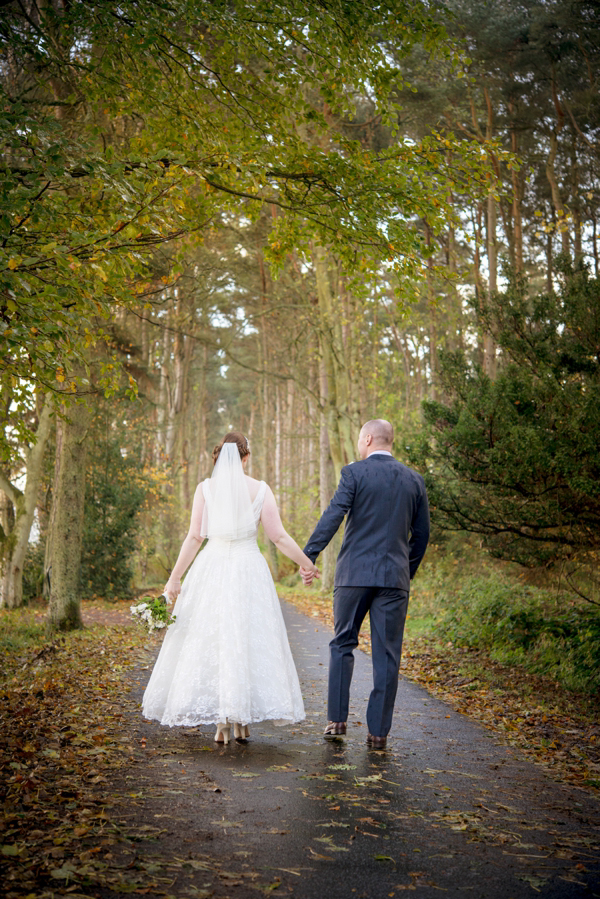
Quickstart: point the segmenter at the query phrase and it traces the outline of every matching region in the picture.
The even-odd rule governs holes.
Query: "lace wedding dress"
[[[174,609],[176,620],[168,629],[143,699],[143,716],[170,726],[190,726],[228,721],[242,724],[270,720],[277,724],[288,724],[302,720],[305,716],[300,688],[275,587],[268,566],[257,545],[256,536],[267,484],[261,481],[258,493],[248,508],[246,528],[236,531],[246,535],[241,537],[211,536],[191,566]],[[216,519],[223,507],[215,508],[212,479],[206,479],[201,485],[209,521],[213,512]]]

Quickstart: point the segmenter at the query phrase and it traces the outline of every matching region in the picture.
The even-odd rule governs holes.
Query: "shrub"
[[[457,644],[487,650],[494,659],[506,664],[519,665],[534,673],[550,676],[569,689],[595,694],[600,688],[600,609],[571,601],[558,606],[556,600],[546,591],[510,580],[493,573],[487,576],[469,576],[454,587],[442,588],[442,612],[439,623],[439,634]]]
[[[560,286],[554,295],[537,294],[524,279],[511,277],[506,291],[478,304],[479,324],[501,347],[501,362],[497,377],[492,381],[468,352],[439,353],[444,400],[424,402],[425,425],[420,438],[407,450],[414,465],[425,474],[434,521],[438,526],[478,534],[484,547],[497,558],[546,571],[556,571],[572,589],[571,597],[584,594],[591,600],[600,593],[597,576],[600,547],[600,367],[600,280],[564,264]]]
[[[40,540],[29,544],[23,567],[23,602],[26,606],[31,600],[39,598],[42,594],[43,590],[44,561],[45,549],[45,542]]]
[[[133,555],[136,548],[136,535],[139,525],[139,514],[144,498],[145,492],[134,460],[123,457],[116,438],[99,441],[91,447],[87,473],[81,572],[81,597],[123,598],[132,596]]]

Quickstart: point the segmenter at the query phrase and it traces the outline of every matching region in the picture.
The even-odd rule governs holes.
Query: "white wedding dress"
[[[267,485],[262,482],[251,506],[252,523],[245,531],[249,536],[233,539],[210,537],[205,547],[199,552],[186,577],[174,609],[176,620],[168,629],[143,698],[143,716],[169,726],[193,726],[227,721],[241,725],[268,720],[278,724],[289,724],[304,719],[305,715],[300,687],[279,602],[268,566],[257,545],[256,536]],[[211,488],[211,478],[201,484],[209,519],[214,502]]]

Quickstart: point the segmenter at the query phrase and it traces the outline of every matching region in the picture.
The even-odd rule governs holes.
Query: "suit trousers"
[[[387,736],[391,726],[397,688],[405,622],[408,608],[409,595],[407,591],[395,588],[350,586],[334,588],[334,637],[330,643],[330,654],[328,700],[328,720],[340,722],[346,721],[348,716],[350,687],[354,664],[353,650],[357,647],[360,628],[368,611],[370,616],[373,677],[374,684],[367,707],[367,722],[369,733],[375,736]]]

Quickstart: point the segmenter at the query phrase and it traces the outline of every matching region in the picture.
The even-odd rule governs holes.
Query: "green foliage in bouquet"
[[[131,606],[130,609],[132,617],[138,621],[146,627],[149,633],[165,628],[176,621],[176,616],[169,612],[167,600],[164,595],[156,598],[148,597],[143,597],[141,601]]]

